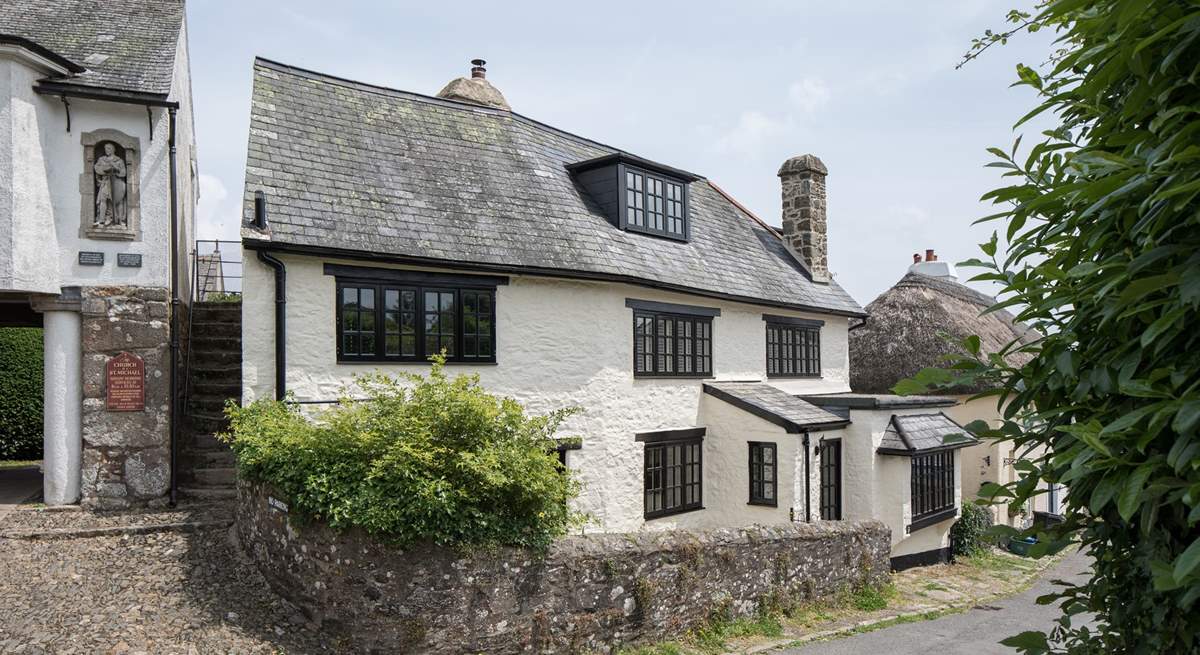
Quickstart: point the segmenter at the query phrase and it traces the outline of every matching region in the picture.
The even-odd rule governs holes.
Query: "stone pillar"
[[[53,299],[34,301],[35,308],[43,313],[44,340],[44,502],[48,505],[75,504],[80,499],[82,435],[81,413],[82,403],[82,359],[80,302],[77,288],[72,292],[65,289],[63,295]]]
[[[805,266],[815,282],[828,283],[830,279],[827,257],[826,167],[820,159],[813,155],[801,155],[787,160],[778,171],[782,187],[782,212],[783,238],[788,248]]]

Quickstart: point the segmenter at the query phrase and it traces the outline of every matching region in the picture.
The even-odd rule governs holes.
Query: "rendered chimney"
[[[926,249],[924,262],[918,253],[913,255],[913,264],[909,267],[909,272],[939,278],[957,281],[957,273],[953,264],[949,262],[942,262],[938,260],[934,249]]]
[[[805,265],[815,282],[829,283],[830,277],[827,260],[827,230],[826,185],[827,169],[821,160],[813,155],[802,155],[786,160],[777,173],[781,179],[782,193],[782,213],[783,237],[786,245],[799,260]]]

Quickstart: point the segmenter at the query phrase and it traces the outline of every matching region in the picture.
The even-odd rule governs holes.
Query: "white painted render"
[[[949,530],[954,517],[911,533],[906,532],[912,517],[911,490],[911,458],[906,456],[878,455],[876,451],[892,416],[935,413],[943,408],[881,408],[870,410],[851,410],[851,424],[842,431],[843,467],[843,518],[849,520],[877,519],[888,525],[892,533],[892,553],[894,557],[943,548],[949,546]],[[961,509],[962,495],[962,450],[955,454],[955,504]]]
[[[738,523],[786,519],[789,504],[773,510],[747,509],[748,486],[738,482],[747,470],[745,443],[750,435],[770,432],[758,418],[740,411],[742,430],[729,435],[727,410],[703,396],[698,379],[634,379],[632,372],[632,310],[624,306],[627,297],[719,308],[722,314],[713,321],[715,378],[719,380],[765,380],[765,313],[825,320],[821,335],[823,377],[816,379],[768,380],[791,393],[831,393],[848,391],[847,318],[763,307],[620,284],[515,275],[496,291],[498,365],[452,365],[454,372],[477,373],[488,390],[514,398],[536,413],[574,405],[584,409],[567,424],[563,436],[582,436],[583,448],[568,454],[570,466],[581,474],[585,487],[577,505],[594,517],[593,530],[625,531],[643,528],[643,445],[633,439],[640,432],[717,422],[705,442],[704,500],[711,509],[649,521],[651,526],[717,524],[718,517],[739,517]],[[288,254],[275,254],[287,265],[287,386],[298,400],[331,399],[354,374],[378,370],[388,373],[428,371],[427,364],[337,364],[335,346],[335,278],[324,274],[323,263],[349,263]],[[272,270],[248,255],[245,266],[243,306],[243,401],[273,396],[273,346],[274,279]],[[735,486],[728,499],[715,493],[717,481],[728,481]],[[778,433],[781,455],[800,437]]]
[[[962,464],[962,490],[966,498],[975,498],[985,481],[1003,485],[1019,480],[1019,474],[1012,464],[1018,459],[1014,446],[1007,442],[985,441],[977,445],[961,450]],[[945,413],[958,423],[964,426],[975,420],[983,420],[996,427],[1002,423],[1002,413],[994,397],[974,399],[964,395],[956,397],[960,403],[954,407],[944,409]],[[1040,494],[1028,502],[1021,512],[1012,512],[1005,504],[989,506],[994,522],[1021,528],[1026,527],[1031,520],[1033,511],[1045,512],[1050,510],[1048,494]]]
[[[165,108],[152,108],[152,122],[145,106],[69,98],[71,131],[67,133],[67,109],[59,97],[35,94],[32,86],[47,73],[33,66],[28,59],[0,54],[0,290],[58,294],[63,286],[127,285],[165,287],[169,284],[170,231],[168,114]],[[114,129],[139,140],[140,233],[135,241],[89,239],[81,237],[81,175],[85,172],[81,134],[101,129]],[[191,237],[196,184],[193,173],[194,146],[186,43],[181,42],[171,100],[180,101],[177,138],[179,160],[181,251],[186,252]],[[142,268],[120,268],[116,266],[117,253],[142,253]],[[78,251],[105,252],[103,267],[78,265]],[[189,277],[185,269],[180,278]]]
[[[81,475],[82,427],[81,421],[82,391],[81,314],[73,311],[46,311],[43,316],[44,326],[44,433],[43,476],[44,502],[48,505],[59,505],[75,503],[79,500]]]

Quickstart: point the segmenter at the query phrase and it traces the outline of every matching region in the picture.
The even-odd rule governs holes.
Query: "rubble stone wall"
[[[83,381],[81,502],[86,508],[109,509],[166,503],[170,481],[170,395],[169,296],[166,288],[119,286],[83,287],[82,314]],[[145,408],[139,412],[111,412],[106,409],[106,364],[110,358],[122,352],[130,352],[142,357],[145,368]]]
[[[509,548],[465,554],[430,545],[397,550],[358,531],[336,532],[320,524],[289,521],[287,502],[263,485],[239,482],[236,529],[243,547],[277,592],[357,652],[437,653],[522,653],[615,652],[624,646],[674,637],[716,616],[736,617],[829,596],[845,589],[883,583],[889,575],[889,529],[876,521],[776,525],[705,531],[652,531],[565,537],[543,554]]]

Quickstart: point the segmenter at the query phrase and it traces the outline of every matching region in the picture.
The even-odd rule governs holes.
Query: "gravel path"
[[[175,532],[65,539],[0,539],[0,654],[19,653],[182,653],[318,653],[339,651],[295,610],[272,593],[255,567],[241,556],[227,529],[207,529],[189,533]],[[81,512],[41,519],[57,528],[81,526],[99,521],[111,527],[120,515]],[[152,512],[126,514],[126,520],[148,521]],[[179,521],[172,511],[153,519],[167,523]],[[11,515],[0,524],[0,530],[14,528]]]

